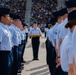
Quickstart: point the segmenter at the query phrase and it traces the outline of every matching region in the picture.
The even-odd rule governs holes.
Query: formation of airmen
[[[49,23],[47,25],[45,29],[47,41],[46,39],[46,55],[47,53],[46,60],[49,68],[50,74],[51,75],[76,75],[76,1],[74,0],[68,0],[70,1],[66,1],[66,8],[64,8],[58,11],[53,13],[53,17]]]
[[[22,67],[22,63],[26,63],[25,62],[23,58],[24,53],[26,44],[27,42],[27,38],[28,34],[27,25],[23,22],[22,21],[21,17],[18,15],[10,13],[10,9],[6,8],[0,8],[0,74],[3,75],[17,75],[18,71],[19,73]]]
[[[46,60],[49,68],[50,74],[51,75],[76,75],[76,43],[76,1],[74,0],[68,0],[70,1],[66,1],[66,8],[64,8],[58,11],[53,13],[53,17],[49,23],[47,25],[45,30],[46,34],[46,55]],[[3,75],[17,75],[17,74],[21,69],[22,63],[26,63],[25,62],[23,58],[24,53],[28,37],[29,36],[31,39],[32,48],[33,52],[33,61],[38,60],[39,60],[38,56],[40,41],[40,36],[42,36],[42,33],[39,27],[41,26],[36,22],[35,21],[32,29],[31,27],[28,35],[28,33],[27,26],[22,20],[20,16],[15,14],[10,13],[10,9],[6,8],[0,8],[0,74]]]
[[[40,27],[39,23],[36,22],[35,21],[32,29],[31,27],[29,32],[28,30],[28,25],[24,22],[22,20],[20,16],[13,13],[10,13],[10,9],[6,8],[0,8],[0,74],[3,75],[16,75],[21,72],[21,71],[23,68],[23,63],[26,63],[26,61],[24,61],[23,57],[26,45],[28,40],[28,35],[31,39],[32,46],[33,52],[33,61],[38,60],[39,60],[38,57],[39,47],[40,41],[40,37],[42,34],[42,33],[39,27]],[[29,36],[28,34],[29,33]]]

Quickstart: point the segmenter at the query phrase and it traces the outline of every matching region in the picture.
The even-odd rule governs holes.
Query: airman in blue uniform
[[[33,60],[39,60],[38,57],[39,47],[40,41],[40,37],[42,34],[41,30],[37,27],[37,23],[35,21],[34,26],[29,33],[29,37],[31,37],[32,46],[33,52]]]
[[[10,10],[6,8],[0,8],[0,74],[3,75],[10,75],[10,54],[12,51],[12,46],[13,48],[12,43],[11,34],[9,30],[9,27],[5,26],[9,24],[10,20],[10,15],[9,17]]]

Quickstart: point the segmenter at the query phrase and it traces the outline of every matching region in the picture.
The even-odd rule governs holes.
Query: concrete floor
[[[32,57],[33,59],[32,54],[32,50],[31,43],[31,39],[29,39],[27,44],[26,47],[25,51],[24,58],[26,61],[26,63],[24,65],[24,69],[23,69],[21,74],[18,75],[50,75],[48,68],[48,66],[46,64],[46,54],[45,41],[46,39],[42,36],[40,40],[40,44],[39,55],[39,61],[32,61]]]

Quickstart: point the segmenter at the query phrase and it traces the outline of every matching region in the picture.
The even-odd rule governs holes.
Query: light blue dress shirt
[[[76,66],[76,26],[73,32],[72,42],[73,48],[73,52],[75,63]]]
[[[69,32],[68,34],[64,39],[61,45],[60,50],[60,58],[61,62],[60,60],[62,69],[64,72],[68,72],[69,70],[69,65],[73,63],[73,52],[72,39],[72,32]]]
[[[50,28],[48,36],[48,39],[51,41],[53,46],[54,46],[54,36],[53,32],[53,28],[54,27]]]
[[[12,45],[11,34],[8,27],[7,28],[4,24],[0,23],[0,51],[11,51],[12,49]]]
[[[15,25],[12,24],[9,28],[10,31],[12,35],[12,38],[13,46],[18,46],[19,42],[18,44],[18,36],[16,28],[15,30]]]
[[[17,31],[18,43],[19,44],[21,44],[21,39],[22,41],[21,36],[21,31],[18,27],[14,25],[15,30]]]
[[[39,29],[41,28],[35,28],[37,29],[34,28],[33,27],[29,33],[30,34],[42,34],[41,30]]]

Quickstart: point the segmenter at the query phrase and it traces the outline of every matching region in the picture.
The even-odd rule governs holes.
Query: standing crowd
[[[50,75],[76,75],[76,4],[75,0],[70,0],[65,2],[66,6],[66,8],[64,8],[58,11],[53,13],[53,16],[49,23],[47,25],[45,29],[46,37],[47,38],[46,43],[46,54],[47,54],[46,58],[50,73]]]
[[[44,27],[48,21],[50,21],[52,15],[52,11],[53,12],[57,11],[57,0],[32,0],[32,4],[31,17],[31,23],[34,21],[38,21],[41,25],[41,27]]]
[[[0,7],[3,7],[10,8],[10,12],[12,13],[12,12],[17,14],[21,16],[20,17],[25,21],[25,17],[24,14],[25,16],[26,6],[26,0],[1,0],[0,3]]]

